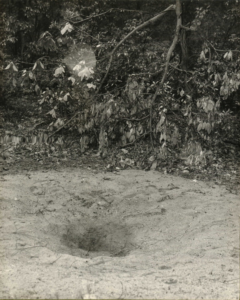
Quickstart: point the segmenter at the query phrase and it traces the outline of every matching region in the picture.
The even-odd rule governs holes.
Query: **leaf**
[[[131,90],[137,87],[138,85],[137,81],[133,80],[133,81],[129,83],[129,90]]]
[[[218,100],[215,105],[216,109],[219,109],[220,107],[220,100]]]
[[[160,140],[160,144],[162,140],[166,141],[166,134],[165,133],[161,133]]]
[[[215,105],[213,101],[211,100],[209,100],[205,109],[206,112],[211,111],[213,111]]]
[[[68,100],[70,96],[70,94],[69,93],[65,94],[65,96],[63,98],[64,101],[68,101]]]
[[[15,71],[16,73],[18,70],[14,64],[12,61],[10,64],[9,63],[5,69],[5,70],[9,70],[8,69]]]
[[[224,82],[225,81],[229,79],[226,71],[223,77]]]
[[[131,115],[134,115],[137,111],[137,106],[136,105],[132,107],[130,111]]]
[[[37,66],[37,65],[36,61],[35,63],[32,70],[35,70]]]
[[[166,118],[165,115],[162,115],[160,121],[160,125],[161,127],[164,122]]]
[[[206,123],[205,126],[206,131],[207,129],[208,134],[212,133],[211,132],[211,124],[210,123]]]
[[[205,61],[205,58],[206,60],[205,54],[203,50],[200,55],[200,59]]]
[[[185,93],[183,89],[182,90],[181,88],[180,94],[181,98]]]
[[[188,125],[191,125],[193,122],[192,116],[190,119],[189,117]]]
[[[39,64],[42,69],[44,69],[44,66],[40,60],[39,63]]]
[[[73,26],[69,23],[65,23],[67,24],[64,26],[65,27],[61,29],[61,34],[63,35],[67,32],[71,32],[73,30]]]
[[[58,128],[64,125],[64,121],[62,119],[58,118],[54,124],[55,125],[53,126]]]
[[[56,113],[55,109],[50,110],[47,114],[49,114],[54,118],[56,118]]]
[[[152,164],[150,169],[151,171],[156,170],[158,163],[156,159]]]
[[[110,117],[112,113],[112,107],[110,106],[106,112],[107,116]]]
[[[35,92],[39,95],[40,95],[40,91],[41,93],[40,88],[36,83],[35,88]]]
[[[43,37],[50,36],[51,38],[52,35],[48,32],[50,31],[45,31],[47,32],[43,32],[40,37],[40,39],[45,38]]]
[[[89,78],[90,78],[94,72],[93,72],[92,68],[86,67],[84,67],[84,69],[78,73],[78,75],[81,79],[81,82],[84,78],[85,76],[87,80]]]
[[[96,85],[92,84],[93,83],[88,83],[87,86],[89,89],[94,88],[92,89],[96,89]]]
[[[140,123],[137,128],[138,135],[139,135],[143,134],[144,130],[143,131],[143,127]]]
[[[72,85],[74,85],[76,80],[75,78],[71,76],[71,77],[68,78],[68,81],[69,79],[72,83]]]
[[[37,43],[39,47],[40,47],[46,50],[47,51],[52,51],[56,50],[56,44],[52,37],[52,35],[47,31],[48,32],[44,32],[40,37]]]
[[[12,62],[9,64],[8,64],[6,68],[5,69],[5,70],[10,69],[11,65],[12,67]]]
[[[82,69],[82,65],[79,63],[76,65],[75,66],[73,69],[73,71],[77,71],[77,72],[81,70]]]
[[[65,74],[65,71],[63,67],[61,66],[55,70],[54,76],[56,77],[63,74],[64,72]]]
[[[184,114],[184,116],[188,116],[189,111],[188,108]],[[201,106],[200,105],[199,99],[197,102],[197,107]]]
[[[231,50],[228,52],[227,59],[232,61],[233,55],[232,51]]]
[[[166,118],[164,114],[162,114],[161,117],[160,121],[157,123],[156,130],[157,132],[161,132],[162,128],[161,129],[163,122],[164,124],[164,122]]]
[[[33,80],[34,80],[34,75],[30,70],[29,74],[29,78]]]
[[[40,105],[44,103],[45,101],[45,99],[43,98],[38,101]]]
[[[198,132],[202,129],[203,125],[202,121],[198,126],[197,129]]]
[[[224,86],[221,86],[220,91],[220,95],[223,96],[224,94]]]
[[[13,62],[13,70],[17,72],[18,70],[14,64]]]

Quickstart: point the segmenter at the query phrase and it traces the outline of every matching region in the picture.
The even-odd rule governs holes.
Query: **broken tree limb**
[[[176,0],[176,4],[175,9],[176,7],[176,13],[177,21],[175,34],[171,45],[168,51],[166,59],[166,63],[165,68],[161,81],[156,89],[156,90],[153,96],[150,107],[150,118],[149,122],[150,132],[150,137],[152,148],[154,147],[153,143],[152,132],[152,109],[156,99],[159,92],[162,88],[166,78],[169,66],[170,59],[173,52],[176,46],[179,39],[180,30],[182,25],[182,17],[181,19],[182,9],[180,0]]]
[[[145,27],[156,22],[158,20],[169,11],[175,10],[175,5],[171,5],[159,14],[145,22],[138,26],[123,38],[115,47],[110,54],[110,58],[108,63],[107,70],[104,77],[101,82],[99,88],[98,86],[97,95],[98,93],[102,87],[105,80],[106,79],[110,69],[113,57],[114,54],[119,47],[132,35],[139,30],[140,30]]]

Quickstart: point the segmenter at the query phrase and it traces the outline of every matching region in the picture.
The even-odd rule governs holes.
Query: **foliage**
[[[5,34],[1,40],[1,44],[4,49],[4,82],[2,89],[9,98],[14,92],[35,93],[38,97],[39,111],[43,113],[49,122],[49,129],[54,133],[64,128],[79,133],[80,142],[82,153],[89,145],[98,143],[102,154],[112,143],[122,147],[133,144],[142,138],[151,137],[159,159],[164,159],[168,150],[178,151],[182,144],[187,142],[191,145],[201,144],[199,154],[207,153],[204,149],[210,148],[226,138],[229,129],[224,122],[232,109],[239,107],[240,63],[239,55],[240,51],[239,22],[240,4],[232,1],[214,2],[190,1],[182,3],[183,12],[182,17],[183,25],[177,45],[171,56],[167,78],[158,92],[165,66],[167,54],[175,31],[175,11],[170,11],[158,21],[135,32],[118,47],[119,43],[134,29],[168,7],[170,1],[90,1],[76,0],[59,2],[54,0],[32,1],[15,0],[3,3],[5,8],[2,14],[5,26]],[[189,146],[189,156],[195,146]],[[157,90],[156,101],[151,102]]]

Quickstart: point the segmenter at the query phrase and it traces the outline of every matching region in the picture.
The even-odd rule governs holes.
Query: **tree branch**
[[[85,19],[79,21],[75,21],[69,20],[65,18],[65,20],[69,22],[69,23],[76,24],[82,23],[96,17],[98,17],[102,15],[107,14],[107,13],[112,11],[113,10],[112,8],[107,11],[102,13],[101,13],[97,15],[92,16]]]
[[[68,20],[70,19],[64,18],[65,22],[66,21],[73,24],[79,24],[98,17],[106,14],[113,11],[114,10],[131,12],[144,13],[148,13],[141,10],[127,9],[121,8],[123,9],[117,8],[110,8],[110,9],[104,12],[97,15],[92,16],[82,20],[78,21]],[[76,16],[72,18],[76,18],[79,16]]]
[[[232,49],[228,50],[216,49],[208,40],[207,42],[216,53],[219,52],[228,52],[226,51],[239,52],[240,54],[240,50],[230,50]]]
[[[153,147],[152,128],[152,109],[155,102],[157,96],[159,92],[162,88],[166,78],[169,66],[169,64],[172,53],[174,50],[179,39],[179,35],[182,23],[181,12],[182,14],[181,4],[180,0],[176,0],[176,14],[177,20],[175,36],[174,37],[171,45],[168,51],[166,59],[166,64],[165,68],[161,81],[154,94],[151,102],[150,111],[150,119],[149,123],[150,131],[150,136],[152,147]]]
[[[76,21],[70,20],[66,18],[64,19],[70,23],[75,24],[79,24],[89,20],[100,16],[108,13],[114,11],[112,10],[117,10],[130,12],[134,12],[143,13],[143,11],[139,10],[134,10],[122,9],[117,8],[113,8],[109,9],[109,10],[99,14],[95,15],[92,16],[82,20],[78,21]]]
[[[98,93],[102,87],[109,72],[114,54],[119,47],[132,35],[137,31],[149,25],[154,23],[158,20],[169,11],[173,10],[175,9],[175,5],[171,5],[159,14],[149,20],[138,26],[128,34],[118,43],[110,54],[110,58],[108,63],[107,70],[103,79],[102,80],[98,89],[97,92]]]

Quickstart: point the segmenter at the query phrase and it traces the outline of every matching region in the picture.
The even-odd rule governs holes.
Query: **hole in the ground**
[[[110,222],[103,224],[96,224],[86,225],[80,224],[76,225],[68,225],[64,234],[62,234],[61,239],[62,244],[70,248],[72,253],[77,252],[73,250],[79,249],[83,250],[81,256],[88,256],[92,257],[104,255],[113,256],[126,256],[130,251],[134,249],[134,245],[132,244],[132,240],[130,231],[126,225],[122,225]]]

